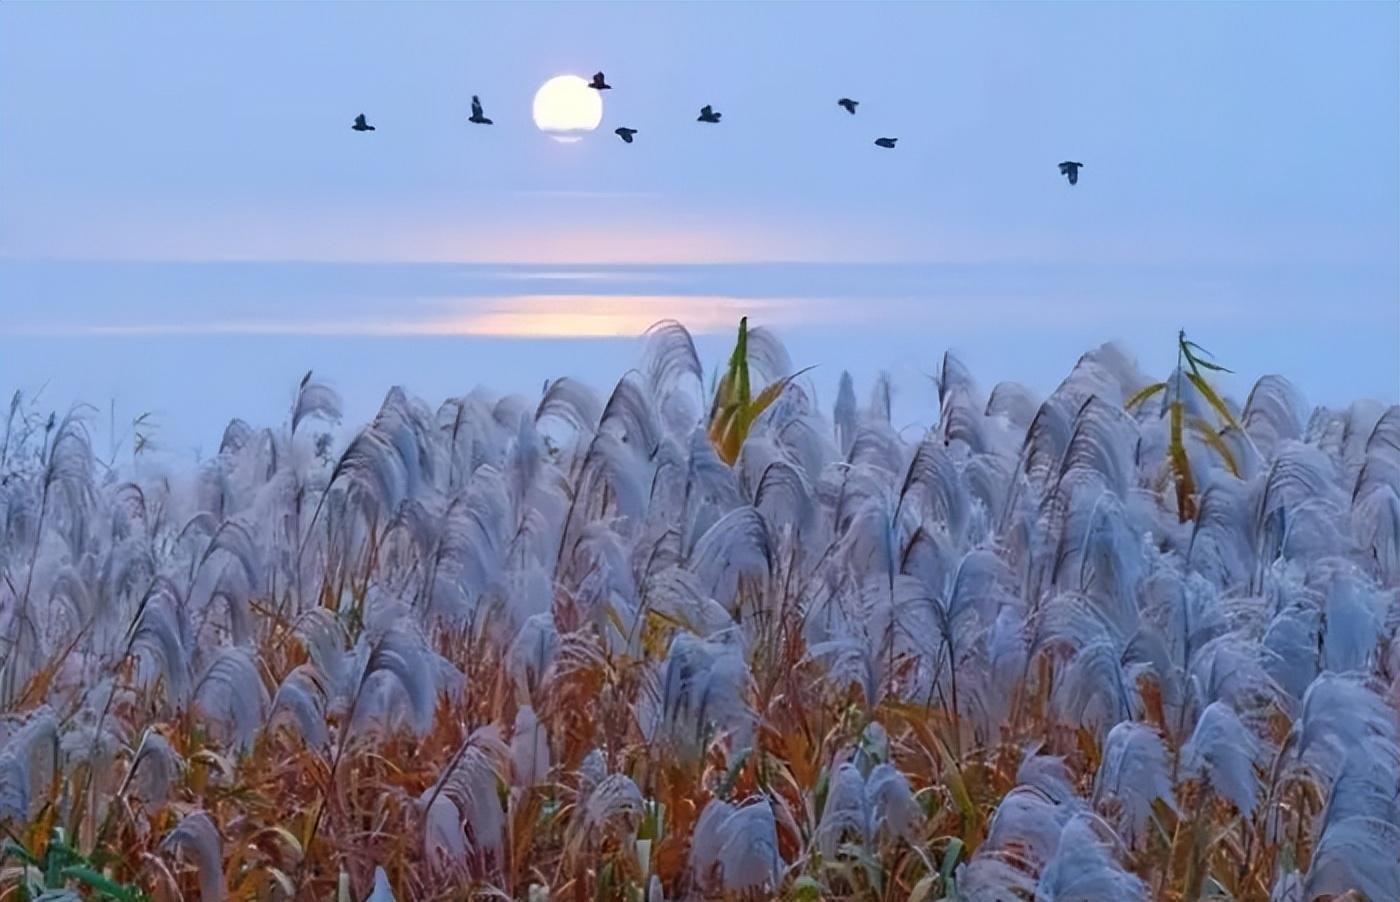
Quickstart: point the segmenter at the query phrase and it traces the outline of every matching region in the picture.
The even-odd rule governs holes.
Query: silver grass
[[[515,687],[518,698],[525,701],[535,698],[541,687],[547,670],[558,652],[560,640],[551,615],[542,613],[527,617],[509,646],[506,656],[505,668]]]
[[[1111,799],[1118,806],[1125,827],[1124,836],[1130,845],[1136,844],[1144,835],[1153,802],[1160,799],[1173,811],[1176,807],[1173,784],[1169,771],[1167,749],[1161,738],[1153,728],[1141,723],[1126,721],[1118,724],[1109,732],[1103,751],[1103,760],[1095,780],[1094,803],[1101,807]]]
[[[996,856],[978,855],[957,867],[956,879],[959,898],[971,902],[1010,902],[1031,897],[1037,887],[1035,877],[1018,867],[1012,862]]]
[[[1022,785],[1014,788],[1004,796],[991,816],[985,845],[975,858],[994,858],[1011,862],[1032,875],[1037,874],[1050,862],[1059,846],[1061,832],[1069,818],[1083,807],[1075,800],[1060,804],[1037,788],[1029,785]]]
[[[183,760],[162,734],[148,728],[144,733],[132,757],[125,783],[142,802],[150,807],[160,805],[169,799],[184,766]]]
[[[847,762],[840,765],[830,777],[826,799],[815,835],[815,844],[825,859],[836,858],[838,844],[848,838],[864,846],[871,838],[871,807],[867,799],[865,778],[854,764]]]
[[[696,576],[702,589],[712,598],[728,607],[735,595],[741,578],[767,579],[772,566],[769,538],[761,515],[752,507],[740,507],[724,515],[699,538],[687,559],[687,566]]]
[[[194,712],[220,755],[250,746],[262,729],[296,737],[317,755],[401,729],[419,735],[465,698],[465,676],[435,650],[461,638],[486,661],[500,661],[507,722],[477,731],[419,798],[425,856],[435,880],[503,880],[509,846],[505,800],[551,778],[554,719],[535,717],[574,659],[622,667],[631,717],[653,756],[678,754],[697,766],[711,750],[738,761],[768,724],[749,668],[785,622],[801,632],[807,672],[829,700],[856,686],[866,705],[913,703],[956,714],[963,750],[1006,743],[1025,684],[1046,672],[1054,729],[1087,728],[1105,751],[1092,799],[1119,827],[1099,818],[1060,759],[1031,753],[991,818],[982,848],[958,870],[958,893],[966,899],[1139,898],[1144,889],[1121,862],[1148,829],[1152,810],[1194,779],[1249,818],[1269,799],[1265,839],[1283,829],[1312,851],[1310,873],[1273,873],[1280,900],[1353,889],[1391,899],[1400,754],[1394,705],[1400,646],[1400,408],[1367,401],[1302,417],[1301,397],[1279,377],[1261,378],[1238,414],[1244,430],[1221,432],[1240,464],[1237,477],[1197,438],[1187,448],[1199,490],[1195,523],[1178,524],[1164,462],[1169,427],[1158,404],[1124,415],[1121,401],[1149,381],[1113,347],[1088,352],[1047,400],[1004,382],[986,400],[955,357],[942,361],[937,422],[919,438],[888,423],[892,383],[882,377],[861,399],[847,377],[827,418],[799,381],[756,422],[734,468],[719,460],[701,424],[706,399],[693,342],[680,324],[660,323],[646,336],[641,364],[606,395],[564,378],[531,398],[475,390],[431,409],[397,389],[349,444],[309,434],[308,423],[338,415],[330,390],[306,379],[280,430],[230,422],[216,458],[186,472],[97,462],[80,412],[50,420],[15,408],[0,454],[0,631],[17,650],[6,659],[4,697],[54,659],[47,702],[66,717],[60,737],[40,730],[27,758],[19,719],[0,721],[0,802],[13,823],[47,801],[48,767],[90,764],[99,819],[116,783],[141,825],[178,794],[182,760],[149,722]],[[872,738],[835,754],[826,808],[796,816],[782,796],[706,804],[691,849],[694,893],[763,895],[782,886],[777,826],[814,852],[896,855],[890,844],[920,845],[923,821],[898,737]],[[578,792],[571,830],[615,830],[626,840],[641,808],[597,749],[564,781]],[[792,364],[770,333],[753,330],[750,355],[756,380],[790,374]],[[1300,822],[1290,794],[1263,791],[1264,764],[1274,786],[1303,781],[1326,805]],[[299,643],[309,659],[291,669],[256,650],[267,640]],[[1263,740],[1283,717],[1293,725],[1280,750]],[[1211,415],[1200,391],[1182,390],[1187,409]],[[1165,741],[1144,725],[1160,702]]]
[[[1316,610],[1299,605],[1292,605],[1277,612],[1263,636],[1263,644],[1268,653],[1262,664],[1273,679],[1294,699],[1302,699],[1309,686],[1318,675],[1321,667],[1319,651],[1320,614]]]
[[[605,834],[621,840],[633,839],[644,814],[645,801],[637,785],[625,774],[610,774],[597,785],[588,796],[583,813],[583,827],[594,842]]]
[[[294,435],[302,421],[309,417],[316,417],[331,423],[339,422],[341,414],[341,399],[336,391],[323,383],[313,380],[312,373],[308,371],[299,384],[292,411],[291,430]]]
[[[843,371],[840,378],[837,396],[833,412],[833,421],[835,432],[835,441],[843,456],[849,454],[858,428],[858,413],[853,381],[849,372]]]
[[[1305,880],[1303,898],[1312,899],[1322,895],[1335,895],[1351,890],[1361,891],[1368,900],[1400,898],[1400,828],[1390,822],[1363,816],[1356,816],[1330,824],[1323,832],[1313,853],[1312,862]]]
[[[1036,886],[1035,902],[1098,902],[1102,900],[1147,900],[1147,888],[1138,877],[1122,867],[1118,860],[1121,853],[1115,836],[1106,823],[1092,815],[1081,813],[1070,818],[1062,830],[1056,853],[1044,870]]]
[[[1258,796],[1259,782],[1256,766],[1260,755],[1260,743],[1227,704],[1217,701],[1207,706],[1201,713],[1191,737],[1182,750],[1182,767],[1188,771],[1202,774],[1216,794],[1232,803],[1245,819],[1251,817]]]
[[[640,379],[630,373],[618,382],[603,408],[599,424],[599,431],[611,434],[624,446],[643,459],[649,459],[655,454],[661,438],[660,425],[648,391]]]
[[[1300,439],[1303,435],[1304,401],[1298,390],[1284,376],[1266,375],[1259,379],[1249,393],[1240,421],[1262,455],[1269,456],[1280,441]]]
[[[512,771],[516,785],[527,787],[542,782],[549,772],[550,764],[550,753],[546,729],[539,721],[531,707],[525,704],[519,708],[516,714],[511,741]]]
[[[182,617],[183,607],[177,589],[169,581],[157,580],[142,601],[130,633],[128,647],[138,656],[140,677],[143,684],[150,685],[158,680],[162,681],[168,698],[177,706],[185,704],[190,692],[190,667],[183,628],[186,622]]]
[[[755,326],[748,329],[748,355],[750,367],[753,372],[752,380],[756,383],[767,384],[794,372],[794,366],[783,343],[771,328],[764,326]]]
[[[253,652],[242,648],[231,647],[218,650],[193,690],[194,703],[200,711],[222,729],[234,746],[244,751],[249,749],[263,723],[269,700]]]
[[[396,626],[383,634],[371,645],[360,681],[352,711],[356,719],[376,713],[365,690],[374,679],[392,674],[395,684],[401,689],[410,723],[414,731],[421,735],[430,728],[438,696],[438,677],[431,664],[432,658],[428,653],[421,636],[408,629]]]
[[[1369,741],[1348,750],[1341,769],[1333,783],[1322,817],[1324,831],[1334,824],[1354,817],[1368,817],[1400,826],[1400,800],[1396,788],[1400,783],[1400,750],[1381,741]]]
[[[688,756],[698,755],[717,729],[732,733],[741,744],[745,742],[756,718],[748,703],[751,679],[740,647],[732,637],[713,640],[703,640],[685,633],[677,633],[668,652],[662,680],[662,722],[666,734],[682,753]]]
[[[193,860],[198,870],[202,902],[219,902],[228,896],[223,872],[222,851],[222,838],[218,829],[207,813],[201,810],[186,815],[162,841],[162,849],[183,852]]]
[[[469,854],[461,813],[450,796],[444,793],[439,793],[429,801],[425,796],[426,808],[424,819],[424,857],[432,868],[439,873],[466,872]]]
[[[652,389],[658,396],[675,389],[677,385],[688,380],[693,380],[697,388],[703,380],[703,370],[689,332],[678,321],[666,319],[653,324],[646,332],[643,356],[643,368]]]
[[[771,803],[765,797],[753,797],[736,806],[719,799],[711,800],[702,810],[694,831],[691,848],[691,864],[697,884],[708,893],[729,893],[777,889],[783,864],[778,848],[775,817]]]
[[[1066,805],[1080,801],[1074,785],[1074,778],[1062,757],[1031,753],[1023,760],[1017,772],[1016,779],[1018,784],[1034,788],[1056,805]]]
[[[1322,614],[1324,624],[1322,650],[1322,665],[1325,669],[1337,672],[1367,670],[1376,653],[1383,630],[1383,606],[1379,598],[1359,581],[1356,575],[1343,572],[1333,576],[1326,590]]]
[[[445,830],[444,808],[435,808],[438,799],[445,796],[455,806],[462,842],[459,846],[455,835],[439,843],[438,847],[449,861],[455,861],[465,847],[469,872],[479,878],[497,873],[505,865],[506,816],[497,787],[505,782],[511,753],[492,728],[482,728],[471,734],[454,756],[448,768],[424,794],[420,802],[432,823]]]
[[[870,828],[872,838],[883,833],[913,844],[917,843],[924,820],[924,814],[905,776],[889,763],[882,763],[875,766],[866,777],[865,794],[872,811]]]
[[[301,738],[312,749],[323,751],[329,746],[330,738],[326,722],[327,692],[315,668],[307,665],[300,665],[289,674],[278,687],[270,705],[269,722],[271,726],[287,723],[294,727]]]
[[[1295,871],[1282,871],[1278,875],[1270,891],[1269,902],[1305,902],[1302,875]]]
[[[1296,753],[1299,758],[1317,760],[1328,773],[1338,772],[1350,749],[1374,741],[1393,748],[1396,744],[1397,730],[1395,712],[1382,697],[1371,690],[1360,677],[1354,675],[1323,673],[1310,684],[1302,700],[1302,708],[1293,728],[1293,738],[1296,742]]]
[[[1033,393],[1023,385],[1013,382],[1001,382],[996,385],[989,396],[984,412],[989,417],[1003,418],[1014,430],[1024,433],[1035,416],[1040,403]]]
[[[395,897],[389,884],[387,875],[382,867],[376,866],[374,876],[373,886],[370,893],[366,898],[365,902],[395,902]]]
[[[15,819],[21,822],[27,821],[44,802],[45,793],[58,765],[59,748],[58,723],[53,711],[45,706],[18,723],[0,725],[4,731],[0,740],[0,820]]]

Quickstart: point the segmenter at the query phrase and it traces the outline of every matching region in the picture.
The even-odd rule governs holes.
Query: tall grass
[[[536,400],[474,391],[432,409],[397,388],[345,448],[331,448],[319,425],[340,416],[335,392],[307,376],[280,428],[230,423],[216,457],[191,470],[94,458],[82,413],[48,417],[15,396],[0,449],[0,825],[8,836],[0,878],[3,898],[402,899],[1231,899],[1400,898],[1400,768],[1395,685],[1400,656],[1400,408],[1365,403],[1311,412],[1283,378],[1263,377],[1241,407],[1185,378],[1154,407],[1141,392],[1153,383],[1112,346],[1087,353],[1048,399],[1006,382],[985,393],[953,357],[942,362],[935,422],[914,442],[892,427],[887,379],[862,407],[847,377],[828,420],[770,332],[746,327],[715,399],[704,397],[701,363],[684,328],[666,321],[649,331],[639,364],[606,393],[560,378]],[[1203,426],[1174,431],[1174,408]],[[1181,493],[1178,447],[1193,484]]]

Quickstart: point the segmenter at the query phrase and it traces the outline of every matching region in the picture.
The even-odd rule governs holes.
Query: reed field
[[[842,362],[792,360],[772,332],[742,324],[730,359],[702,361],[682,324],[656,324],[612,387],[554,378],[533,398],[472,390],[435,407],[394,387],[363,429],[340,426],[340,397],[313,373],[293,387],[283,423],[229,422],[215,455],[201,462],[161,459],[139,421],[115,455],[98,455],[90,435],[102,411],[50,411],[15,393],[0,438],[0,899],[217,900],[960,900],[968,902],[1235,899],[1400,900],[1400,406],[1310,407],[1284,376],[1262,376],[1241,400],[1221,390],[1223,365],[1181,334],[1138,362],[1110,344],[1086,352],[1048,398],[931,354],[939,401],[918,424],[891,422],[891,383],[852,384],[819,403],[804,365]],[[463,360],[463,385],[491,380]]]

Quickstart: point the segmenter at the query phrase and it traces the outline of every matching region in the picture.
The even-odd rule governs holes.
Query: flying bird
[[[611,89],[611,86],[606,83],[604,73],[600,71],[595,73],[589,87],[599,91]]]
[[[468,121],[475,124],[483,124],[488,125],[493,124],[493,121],[483,115],[483,108],[477,95],[473,95],[471,106],[472,113]]]
[[[1076,185],[1079,177],[1079,169],[1084,165],[1080,162],[1069,161],[1065,161],[1058,164],[1060,173],[1066,176],[1070,185]]]
[[[633,143],[634,136],[637,132],[637,129],[625,127],[619,127],[613,131],[625,142],[629,144]]]
[[[354,124],[350,127],[354,130],[362,132],[367,131],[374,131],[375,127],[367,124],[366,118],[364,114],[360,114],[355,117]]]
[[[836,102],[853,116],[856,112],[856,108],[859,102],[848,98],[842,98]]]
[[[700,114],[697,118],[697,121],[709,123],[719,123],[721,119],[721,113],[714,111],[710,105],[706,105],[701,108]]]
[[[894,148],[896,145],[897,138],[882,137],[875,140],[874,144],[883,148]]]

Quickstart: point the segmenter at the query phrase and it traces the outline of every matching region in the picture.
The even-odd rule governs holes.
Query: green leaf
[[[961,839],[954,837],[949,842],[942,859],[940,867],[940,876],[946,888],[952,876],[965,845]]]
[[[75,880],[91,888],[103,896],[123,902],[137,902],[141,897],[139,891],[118,883],[88,867],[80,865],[64,867],[61,873],[64,878]]]
[[[755,399],[752,395],[749,370],[747,360],[747,317],[741,319],[738,338],[727,369],[716,388],[710,411],[707,434],[719,457],[731,466],[736,461],[752,423],[781,396],[788,384],[807,370],[781,378],[763,389]]]
[[[1132,395],[1125,403],[1125,408],[1131,410],[1167,388],[1168,383],[1164,381],[1151,384],[1145,387]]]
[[[1213,354],[1197,343],[1184,339],[1184,333],[1180,333],[1179,340],[1182,352],[1194,370],[1198,367],[1210,370],[1224,372],[1234,372],[1227,368],[1204,358],[1214,358]],[[1198,357],[1192,353],[1192,348],[1205,357]]]
[[[1220,365],[1208,361],[1200,360],[1194,360],[1195,363],[1202,368],[1209,370],[1229,373],[1233,373],[1234,371]]]
[[[810,900],[819,900],[823,898],[823,888],[821,883],[809,875],[805,875],[795,880],[789,892],[789,898],[798,902],[810,902]]]
[[[18,858],[25,863],[32,866],[38,866],[41,862],[19,843],[11,839],[7,839],[3,846],[3,855],[8,856],[12,855]]]

